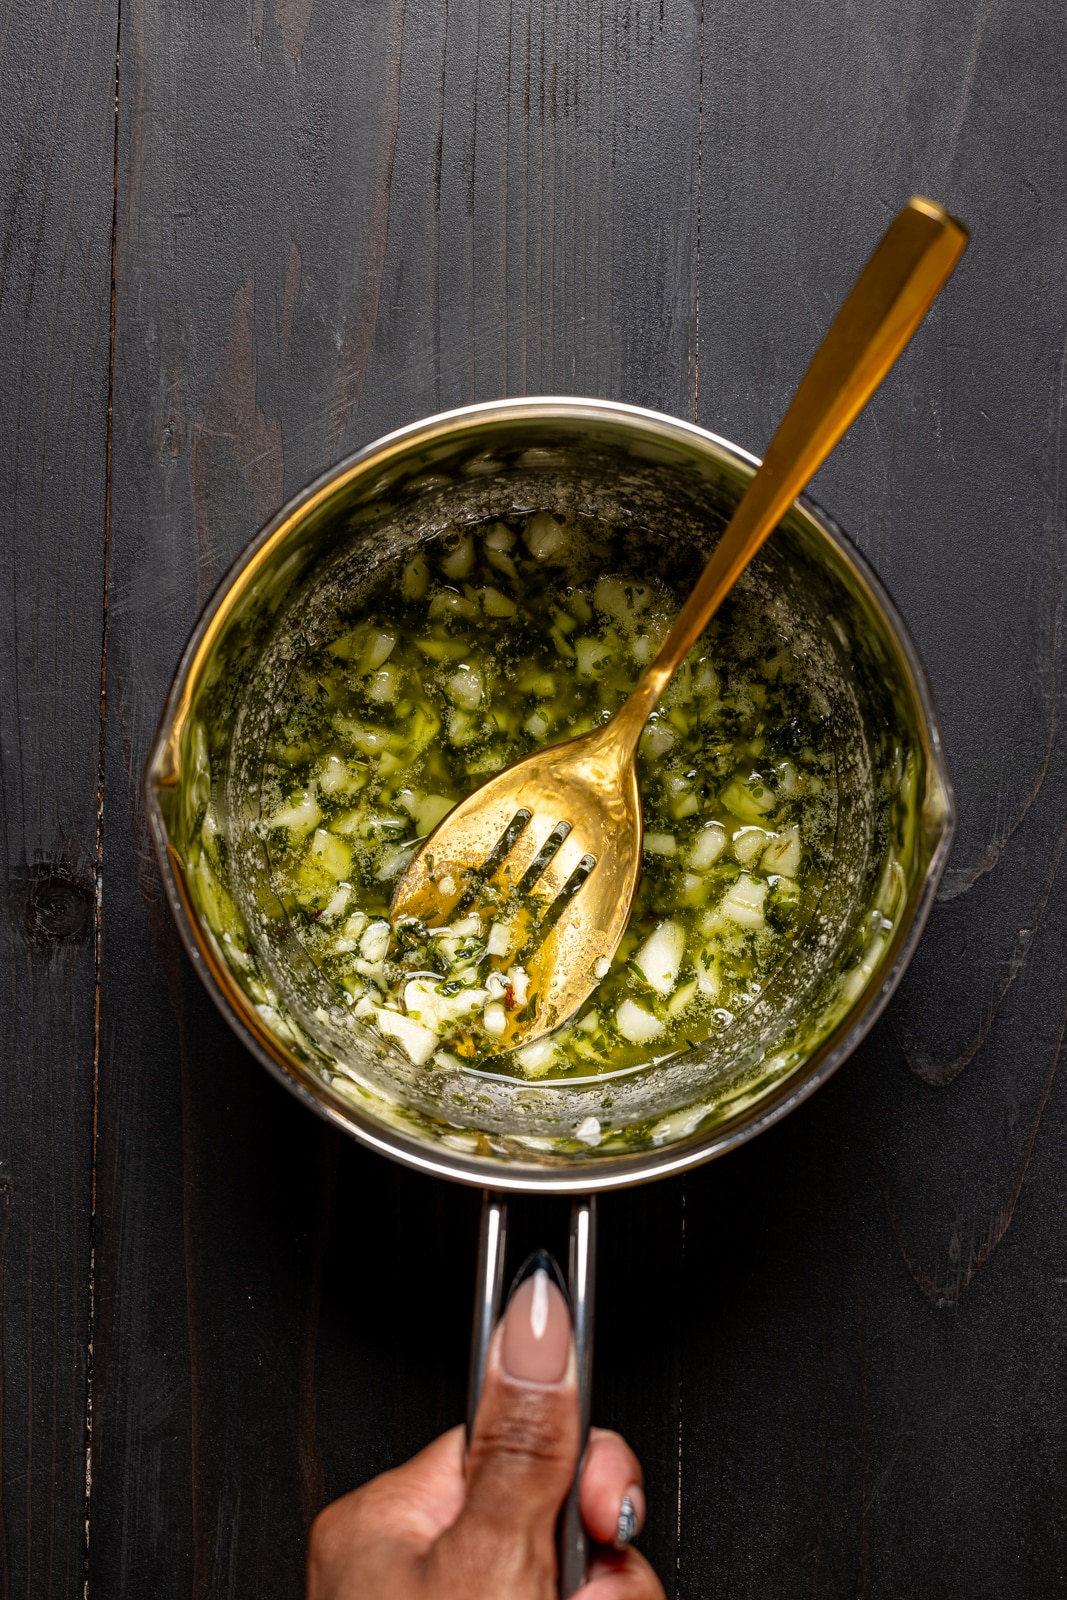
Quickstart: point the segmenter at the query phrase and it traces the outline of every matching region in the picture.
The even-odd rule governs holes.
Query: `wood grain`
[[[914,348],[820,477],[816,492],[874,560],[900,601],[931,670],[961,797],[961,836],[931,928],[891,1014],[832,1086],[757,1144],[702,1172],[604,1202],[597,1415],[631,1436],[649,1470],[649,1550],[672,1596],[1045,1597],[1063,1592],[1067,1543],[1064,1234],[1064,761],[1059,709],[1064,561],[1065,128],[1058,7],[891,1],[874,8],[641,0],[454,3],[125,0],[122,10],[104,865],[90,1594],[271,1600],[300,1592],[305,1529],[319,1503],[402,1458],[461,1414],[476,1206],[471,1194],[409,1175],[344,1143],[301,1111],[233,1042],[180,955],[146,843],[139,771],[170,674],[195,615],[230,562],[277,502],[342,453],[419,414],[509,392],[610,394],[692,417],[759,451],[842,292],[894,209],[915,189],[951,204],[975,229],[972,250]],[[95,861],[94,800],[94,736],[91,707],[99,632],[99,528],[78,538],[78,573],[35,534],[102,493],[106,346],[86,342],[69,272],[38,302],[63,332],[86,466],[62,494],[39,464],[57,385],[29,384],[37,421],[9,472],[21,566],[17,691],[1,695],[11,871],[64,853],[76,875]],[[10,1005],[38,1005],[40,1053],[79,1069],[91,1040],[91,949],[45,955],[21,942]],[[10,1417],[29,1407],[23,1300],[5,1300],[4,1482],[22,1483]],[[92,1087],[83,1078],[35,1171],[53,1176],[60,1147],[84,1193]],[[56,1239],[50,1219],[31,1237],[14,1188],[4,1287]],[[19,1485],[4,1500],[10,1592],[24,1592],[26,1498]],[[94,199],[66,140],[60,161],[84,246]],[[29,268],[1,335],[22,349]],[[84,1263],[89,1210],[63,1199],[76,1224],[64,1247]],[[76,1544],[70,1496],[55,1501],[68,1567]],[[38,158],[7,101],[4,146]],[[84,1346],[75,1341],[66,1414],[84,1392]],[[39,736],[18,790],[8,752]],[[7,231],[12,262],[36,235],[24,219]],[[16,181],[6,219],[48,187]],[[25,26],[45,65],[47,28]],[[38,1592],[64,1592],[55,1564]],[[73,1268],[62,1294],[87,1293]]]
[[[914,190],[943,200],[973,227],[971,250],[912,349],[820,476],[815,491],[878,566],[912,626],[932,675],[960,800],[960,836],[932,924],[890,1015],[827,1094],[735,1164],[693,1179],[686,1259],[715,1258],[718,1206],[751,1217],[746,1256],[727,1289],[727,1318],[693,1330],[686,1349],[686,1390],[700,1396],[708,1457],[731,1464],[704,1470],[704,1493],[694,1491],[692,1592],[933,1595],[1057,1593],[1063,1583],[1062,1370],[1041,1357],[1064,1338],[1060,1192],[1041,1178],[1063,1147],[1063,819],[1067,805],[1060,730],[1064,505],[1061,477],[1067,218],[1050,200],[1067,178],[1062,87],[1051,44],[1061,25],[1056,7],[1040,4],[1014,20],[991,6],[925,8],[889,4],[854,18],[812,7],[707,8],[699,364],[701,420],[759,450],[832,309],[889,214]],[[758,1485],[781,1514],[757,1519],[748,1510]]]
[[[0,22],[0,364],[1,374],[0,531],[4,575],[0,645],[0,868],[4,885],[0,1022],[4,1061],[0,1156],[0,1594],[40,1597],[75,1594],[82,1585],[86,1542],[87,1385],[90,1320],[98,801],[113,189],[116,5],[105,0],[75,0],[60,10],[7,6]]]
[[[0,870],[4,886],[0,1015],[5,1065],[0,1096],[0,1595],[71,1595],[82,1585],[85,1539],[93,1178],[93,1088],[98,794],[110,317],[110,239],[114,185],[115,3],[73,2],[54,12],[7,8],[0,33],[0,369],[3,373],[0,539],[3,549],[3,625],[0,629]]]

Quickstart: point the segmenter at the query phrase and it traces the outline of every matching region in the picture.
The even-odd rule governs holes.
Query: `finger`
[[[583,1464],[579,1495],[580,1510],[586,1527],[597,1543],[625,1545],[638,1534],[644,1523],[646,1510],[641,1467],[633,1451],[618,1433],[592,1428]]]
[[[453,1573],[463,1572],[486,1586],[486,1593],[516,1595],[546,1591],[556,1572],[555,1522],[576,1468],[579,1439],[579,1420],[575,1362],[569,1312],[564,1297],[544,1267],[536,1267],[512,1296],[490,1344],[485,1380],[468,1451],[467,1502],[456,1524],[439,1542],[432,1555]]]
[[[464,1427],[458,1425],[433,1441],[411,1459],[365,1486],[369,1497],[373,1491],[374,1515],[384,1517],[399,1530],[418,1541],[431,1544],[460,1514],[466,1495]]]
[[[596,1560],[593,1564],[588,1582],[575,1594],[575,1600],[665,1600],[664,1590],[652,1568],[639,1552],[631,1549],[618,1553],[612,1552]]]
[[[312,1556],[330,1561],[342,1558],[345,1553],[373,1542],[405,1543],[421,1554],[458,1516],[465,1499],[464,1430],[458,1426],[435,1440],[409,1461],[379,1476],[327,1506],[312,1524],[309,1546]]]

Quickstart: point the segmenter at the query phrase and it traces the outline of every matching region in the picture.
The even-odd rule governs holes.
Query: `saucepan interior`
[[[695,577],[755,469],[751,457],[697,428],[648,412],[609,403],[552,399],[497,403],[433,418],[372,445],[314,485],[270,523],[223,584],[189,643],[167,705],[146,775],[149,811],[170,899],[188,949],[218,1004],[253,1050],[298,1096],[366,1142],[425,1170],[497,1186],[579,1191],[641,1181],[718,1154],[783,1114],[826,1078],[869,1028],[902,973],[928,910],[951,842],[953,807],[932,701],[913,646],[886,593],[840,532],[811,505],[797,504],[741,582],[802,658],[810,692],[830,718],[838,774],[832,863],[815,913],[759,999],[715,1037],[639,1070],[529,1082],[508,1073],[422,1067],[357,1020],[299,939],[273,889],[257,822],[260,768],[270,717],[296,655],[383,566],[445,529],[535,510],[595,517],[619,529],[650,568]]]

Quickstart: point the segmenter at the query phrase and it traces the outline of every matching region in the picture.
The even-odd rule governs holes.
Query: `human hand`
[[[443,1435],[411,1460],[331,1504],[315,1519],[309,1543],[308,1600],[557,1600],[556,1522],[574,1474],[579,1445],[579,1409],[574,1349],[566,1300],[542,1268],[516,1289],[490,1343],[484,1385],[467,1458],[461,1426]],[[591,1431],[581,1476],[579,1502],[585,1527],[598,1546],[587,1583],[574,1600],[664,1600],[663,1589],[645,1559],[627,1544],[643,1523],[645,1509],[641,1468],[621,1436],[595,1429]]]

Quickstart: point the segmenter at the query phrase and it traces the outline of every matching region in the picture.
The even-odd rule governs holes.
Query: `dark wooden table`
[[[147,841],[139,774],[167,683],[198,608],[264,517],[325,465],[397,424],[473,399],[536,391],[616,396],[694,419],[760,451],[832,310],[891,214],[914,189],[944,201],[974,228],[971,251],[916,343],[814,488],[881,571],[913,628],[934,680],[961,802],[960,837],[926,939],[890,1012],[834,1082],[786,1123],[721,1164],[604,1202],[596,1414],[632,1438],[650,1474],[649,1552],[670,1594],[697,1600],[848,1596],[1011,1600],[1067,1593],[1067,1075],[1060,1067],[1067,1003],[1067,743],[1060,712],[1067,560],[1067,21],[1061,0],[748,0],[56,0],[6,0],[0,11],[0,378],[4,621],[0,641],[4,903],[0,1596],[105,1600],[279,1600],[300,1594],[305,1528],[322,1502],[404,1457],[461,1414],[477,1198],[365,1154],[304,1112],[236,1045],[178,948]]]

